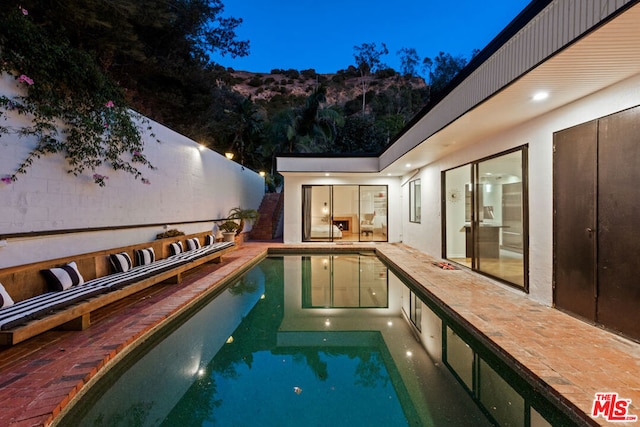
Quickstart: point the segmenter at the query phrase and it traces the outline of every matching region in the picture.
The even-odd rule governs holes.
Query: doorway
[[[640,178],[640,106],[554,133],[553,187],[554,217],[554,304],[557,308],[640,341],[640,283],[637,279],[636,263],[640,255],[640,243],[636,225],[640,200],[637,184]]]
[[[302,241],[339,241],[343,242],[354,241],[371,241],[378,242],[387,241],[388,186],[384,185],[316,185],[302,186],[302,228]]]

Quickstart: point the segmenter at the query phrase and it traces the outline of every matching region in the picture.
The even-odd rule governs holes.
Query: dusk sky
[[[237,30],[238,39],[250,41],[250,53],[247,57],[237,58],[215,56],[213,60],[224,66],[247,71],[268,73],[273,68],[302,70],[312,68],[321,73],[333,73],[354,64],[354,46],[374,42],[379,46],[384,42],[390,53],[382,58],[383,62],[395,69],[400,71],[400,63],[397,51],[403,48],[415,48],[420,58],[437,56],[440,51],[469,58],[473,49],[482,49],[529,4],[530,0],[438,0],[325,0],[312,2],[308,0],[277,0],[273,2],[262,0],[225,0],[224,17],[242,18],[243,22]]]

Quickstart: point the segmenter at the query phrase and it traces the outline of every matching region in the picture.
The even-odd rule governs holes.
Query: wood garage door
[[[631,109],[556,133],[554,138],[554,304],[558,308],[605,326],[640,341],[640,281],[638,267],[640,256],[640,229],[638,222],[640,209],[640,107]]]

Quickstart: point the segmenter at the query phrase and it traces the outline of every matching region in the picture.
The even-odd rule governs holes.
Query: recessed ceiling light
[[[325,176],[330,176],[330,174],[329,173],[325,173]]]
[[[412,164],[408,163],[405,165],[407,168],[411,167],[411,165]]]
[[[536,92],[538,93],[534,94],[532,99],[535,101],[541,101],[546,99],[549,97],[549,93],[545,91],[540,91],[542,92]]]

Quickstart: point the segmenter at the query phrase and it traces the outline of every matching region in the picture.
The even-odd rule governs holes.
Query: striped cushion
[[[205,256],[210,254],[235,245],[235,242],[218,242],[208,246],[204,246],[198,249],[181,253],[170,257],[167,259],[180,259],[189,262]]]
[[[109,259],[112,266],[114,272],[125,272],[132,268],[132,262],[130,256],[125,252],[121,252],[121,253],[109,255]]]
[[[199,241],[198,238],[192,238],[186,240],[188,250],[190,250],[199,249],[201,246]]]
[[[134,255],[136,260],[136,265],[138,266],[151,264],[151,263],[155,262],[155,253],[153,247],[148,248],[134,251]]]
[[[214,242],[215,244],[215,239],[213,235],[210,234],[205,236],[205,241],[204,245],[207,246],[212,245]]]
[[[171,243],[170,245],[170,249],[171,255],[176,255],[182,253],[184,250],[181,242],[177,241],[179,242]]]
[[[13,300],[4,287],[0,282],[0,308],[3,308],[8,307],[14,304]]]
[[[51,290],[56,291],[61,291],[69,288],[72,286],[82,285],[85,281],[79,271],[75,262],[71,262],[64,266],[57,268],[46,269],[41,271],[45,278]]]
[[[153,262],[154,263],[134,267],[130,270],[126,272],[114,274],[97,278],[86,283],[88,284],[101,286],[109,291],[116,290],[128,285],[145,279],[176,267],[187,262],[182,259],[169,257],[165,259]]]
[[[219,242],[211,245],[178,254],[149,264],[136,266],[128,270],[88,281],[81,286],[73,286],[65,290],[57,292],[49,292],[14,304],[0,310],[0,330],[8,330],[33,320],[41,318],[55,311],[100,294],[118,289],[128,285],[188,263],[199,258],[235,245],[235,242]],[[77,273],[76,263],[70,263],[67,267],[72,267]],[[69,273],[64,267],[57,269]],[[5,297],[0,286],[0,294]]]
[[[41,318],[55,311],[97,295],[115,290],[171,269],[188,262],[189,261],[177,258],[167,258],[150,264],[134,267],[127,271],[93,279],[80,286],[75,286],[59,292],[50,292],[21,301],[8,308],[0,310],[0,330],[7,330],[23,324],[35,319]]]
[[[6,330],[18,326],[32,320],[44,317],[54,311],[64,308],[77,302],[105,292],[105,288],[100,286],[85,285],[81,286],[75,286],[63,291],[50,292],[15,303],[13,306],[0,310],[0,330]]]

